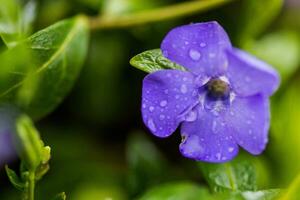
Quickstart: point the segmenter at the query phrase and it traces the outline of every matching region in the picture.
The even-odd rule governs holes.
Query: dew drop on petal
[[[228,153],[229,151],[230,153],[234,151],[234,148],[233,147],[229,147],[228,149]]]
[[[155,132],[156,131],[156,127],[155,123],[154,123],[152,118],[150,118],[147,123],[147,124],[151,131]]]
[[[142,104],[142,108],[146,108],[146,104]]]
[[[161,114],[159,117],[160,120],[164,120],[165,119],[165,115]]]
[[[193,110],[191,111],[186,115],[185,120],[188,122],[192,122],[196,120],[197,118],[197,112]]]
[[[206,43],[202,42],[200,43],[200,47],[205,47],[206,45]]]
[[[166,100],[162,100],[160,103],[160,104],[161,107],[165,107],[167,105],[167,101]]]
[[[201,56],[200,52],[194,49],[190,49],[189,54],[190,58],[195,61],[198,61],[199,60]]]
[[[185,84],[181,85],[181,88],[180,89],[181,93],[185,94],[186,92],[187,94],[187,90],[188,90],[186,85]]]
[[[221,153],[217,153],[216,156],[217,160],[220,160],[221,158]]]
[[[149,109],[150,112],[153,112],[154,111],[154,107],[152,106],[150,106]]]

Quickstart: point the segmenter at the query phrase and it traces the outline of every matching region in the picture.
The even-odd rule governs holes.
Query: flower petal
[[[183,137],[183,141],[180,145],[180,150],[182,154],[186,157],[201,161],[212,162],[216,163],[223,162],[230,160],[237,155],[238,151],[238,147],[233,137],[232,136],[231,131],[224,122],[224,118],[221,114],[217,116],[213,113],[211,111],[207,110],[201,106],[198,106],[198,117],[196,121],[192,122],[182,122],[181,133]]]
[[[161,49],[164,56],[172,61],[177,63],[183,66],[188,69],[192,72],[198,75],[204,74],[210,76],[214,76],[218,75],[223,74],[227,67],[227,62],[226,55],[224,51],[225,48],[231,48],[231,44],[229,39],[226,33],[222,27],[216,22],[207,22],[205,23],[198,23],[194,24],[186,25],[172,29],[166,36],[161,44]]]
[[[269,105],[269,100],[262,95],[257,95],[249,97],[236,97],[233,101],[229,109],[226,113],[226,124],[232,128],[233,132],[233,136],[238,144],[246,150],[252,154],[256,155],[261,153],[265,148],[267,143],[268,137],[268,133],[270,120]]]
[[[142,101],[142,110],[143,120],[145,124],[150,130],[153,134],[159,137],[166,137],[172,134],[176,129],[179,124],[182,120],[179,116],[184,111],[191,106],[197,101],[197,93],[194,87],[194,75],[188,72],[177,70],[161,70],[150,74],[145,77],[143,82]]]
[[[229,62],[228,71],[228,77],[233,88],[237,94],[244,96],[248,96],[256,94],[261,93],[265,95],[269,95],[273,94],[278,87],[280,82],[278,73],[270,66],[245,52],[237,49],[233,49],[231,50],[227,50],[228,62]]]

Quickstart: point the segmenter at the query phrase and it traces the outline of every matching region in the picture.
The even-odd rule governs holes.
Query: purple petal
[[[228,77],[230,81],[233,88],[237,94],[244,96],[248,96],[256,94],[261,93],[268,96],[274,93],[274,91],[278,88],[279,84],[279,76],[277,72],[273,68],[267,64],[259,60],[243,51],[236,49],[228,50],[227,51],[229,65],[228,70]]]
[[[13,142],[11,137],[11,133],[7,132],[1,132],[0,135],[0,169],[6,164],[11,161],[17,158],[16,154],[17,155],[16,151],[14,148]]]
[[[265,148],[267,143],[270,118],[269,107],[269,100],[265,97],[261,95],[256,95],[249,97],[236,97],[233,101],[230,108],[226,114],[226,123],[230,126],[234,133],[233,135],[237,143],[246,150],[251,153],[255,155],[260,154]]]
[[[223,116],[219,115],[218,116],[209,110],[198,106],[198,116],[196,121],[192,122],[182,122],[181,133],[184,139],[184,140],[180,145],[180,150],[182,154],[186,157],[201,161],[212,162],[216,163],[221,162],[225,162],[231,159],[237,155],[238,151],[238,147],[232,135],[231,136],[231,131],[227,126],[224,120]]]
[[[231,44],[229,39],[226,33],[222,27],[216,22],[208,22],[206,23],[198,23],[194,24],[186,25],[172,29],[166,36],[163,41],[161,45],[161,49],[164,56],[172,61],[177,63],[183,66],[188,69],[192,72],[198,75],[203,75],[214,76],[218,75],[223,74],[227,67],[227,60],[226,55],[224,51],[225,48],[231,48]]]
[[[197,101],[197,93],[194,87],[194,77],[191,73],[178,70],[161,70],[150,74],[145,77],[143,82],[142,101],[142,110],[143,120],[145,124],[150,130],[153,134],[159,137],[166,137],[172,134],[176,129],[182,119],[178,116]]]

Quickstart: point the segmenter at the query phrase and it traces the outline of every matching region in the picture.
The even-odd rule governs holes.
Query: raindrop
[[[175,99],[179,99],[179,95],[175,95]]]
[[[205,47],[206,45],[206,43],[201,42],[200,45],[200,47]]]
[[[164,92],[166,94],[168,94],[169,91],[167,90],[169,89],[165,89]]]
[[[164,120],[165,119],[165,115],[162,115],[162,113],[159,117],[160,120]]]
[[[195,61],[198,61],[200,59],[201,55],[199,51],[192,49],[190,49],[189,54],[190,58]]]
[[[154,108],[153,106],[150,106],[149,109],[150,112],[153,112]]]
[[[146,108],[146,104],[142,104],[142,108]]]
[[[214,119],[212,126],[212,130],[215,134],[217,130],[217,128],[216,130],[217,127],[217,123]]]
[[[147,123],[149,128],[150,128],[151,131],[155,132],[156,130],[156,125],[154,123],[152,118],[150,118]]]
[[[184,95],[187,91],[188,90],[186,85],[184,84],[182,85],[181,86],[180,90]]]
[[[167,101],[165,100],[164,100],[160,102],[160,106],[163,107],[165,107],[167,105]]]
[[[220,160],[221,158],[221,153],[217,153],[216,156],[217,160]]]
[[[252,123],[251,120],[247,120],[246,123],[250,125]]]
[[[229,147],[228,149],[228,153],[229,151],[230,153],[234,151],[234,148],[233,147]]]
[[[214,53],[209,53],[209,57],[212,58],[213,58],[217,55]]]
[[[191,111],[186,115],[185,120],[188,122],[192,122],[196,120],[197,118],[197,112],[193,110]]]

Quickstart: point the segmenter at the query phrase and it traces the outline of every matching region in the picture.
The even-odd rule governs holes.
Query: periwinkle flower
[[[230,160],[238,154],[239,146],[254,155],[258,155],[265,149],[268,139],[268,132],[270,120],[269,98],[279,86],[279,75],[272,67],[243,51],[233,47],[225,31],[217,22],[209,22],[187,25],[175,28],[168,33],[161,44],[161,49],[164,57],[184,67],[187,71],[177,70],[159,70],[148,75],[144,78],[142,96],[142,115],[145,124],[153,134],[159,137],[168,137],[180,126],[183,141],[180,145],[180,152],[186,157],[200,161],[213,162],[225,162]]]

